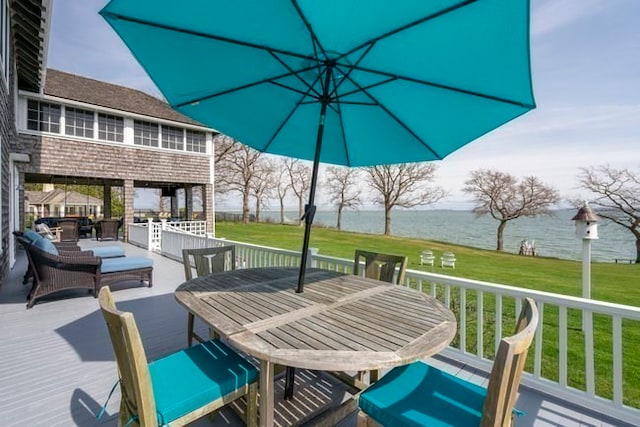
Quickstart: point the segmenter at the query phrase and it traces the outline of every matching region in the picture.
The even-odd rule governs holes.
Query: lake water
[[[488,216],[477,217],[469,211],[447,210],[393,210],[391,218],[391,235],[412,237],[445,242],[486,249],[495,249],[498,222]],[[571,219],[577,210],[556,210],[552,216],[542,216],[534,218],[520,218],[508,222],[504,234],[504,248],[506,252],[518,253],[521,240],[535,241],[536,252],[540,255],[565,259],[582,260],[582,240],[575,237],[575,223]],[[616,258],[635,258],[635,241],[633,236],[627,229],[602,219],[598,224],[599,240],[593,240],[591,245],[593,261],[611,262]],[[361,211],[347,211],[343,213],[342,230],[364,233],[382,234],[384,230],[384,212],[377,210]],[[335,228],[337,216],[335,212],[327,211],[317,211],[314,223]],[[267,211],[263,213],[262,220],[268,219],[279,222],[279,212]],[[297,212],[285,211],[286,219],[293,219],[297,217]]]

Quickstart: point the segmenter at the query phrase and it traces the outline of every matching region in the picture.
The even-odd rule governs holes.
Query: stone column
[[[185,210],[186,220],[188,221],[192,221],[193,219],[193,186],[190,184],[185,184],[184,191],[185,189]]]
[[[123,189],[124,208],[123,229],[123,241],[128,242],[128,225],[133,223],[134,211],[134,184],[133,180],[129,179],[125,179]]]
[[[107,219],[107,218],[111,218],[111,186],[109,185],[104,185],[103,209],[104,218]]]
[[[207,232],[212,233],[215,237],[214,209],[213,188],[213,184],[204,184],[202,191],[202,200],[205,219],[207,223]]]

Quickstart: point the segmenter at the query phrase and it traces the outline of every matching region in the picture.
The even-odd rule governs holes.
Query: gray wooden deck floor
[[[18,259],[8,279],[0,288],[0,426],[83,426],[114,425],[119,403],[119,390],[115,391],[101,420],[95,419],[117,379],[114,359],[105,326],[96,300],[83,291],[71,291],[44,299],[29,310],[25,310],[25,299],[29,286],[22,286],[21,280],[26,268],[26,256],[19,250]],[[128,256],[146,256],[154,259],[154,286],[149,288],[132,285],[118,289],[114,296],[120,308],[134,313],[149,359],[154,359],[186,345],[186,313],[174,300],[173,291],[185,279],[181,264],[133,246],[119,242],[99,242],[83,238],[81,246],[122,245]],[[305,419],[305,415],[336,404],[349,397],[346,388],[332,378],[318,372],[302,371],[296,378],[296,398],[291,402],[284,402],[281,398],[276,401],[276,423],[282,427]],[[623,426],[627,425],[522,387],[518,407],[528,414],[517,421],[517,426]],[[451,361],[431,360],[441,368],[481,383],[485,381],[486,375]],[[196,426],[241,426],[241,421],[232,410],[226,409],[212,421],[205,419],[198,422]],[[354,414],[338,424],[343,427],[353,427],[356,423]],[[282,379],[277,387],[282,397]],[[207,333],[203,325],[198,325],[201,333]]]

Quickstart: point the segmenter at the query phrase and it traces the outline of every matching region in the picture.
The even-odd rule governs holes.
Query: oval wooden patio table
[[[434,298],[421,292],[375,280],[325,270],[311,269],[307,270],[304,293],[296,293],[298,268],[255,268],[236,270],[199,277],[182,284],[175,291],[176,300],[189,311],[203,320],[236,348],[260,360],[260,425],[273,426],[274,385],[273,370],[275,364],[323,371],[366,371],[406,364],[439,352],[449,344],[456,332],[456,321],[453,313]]]

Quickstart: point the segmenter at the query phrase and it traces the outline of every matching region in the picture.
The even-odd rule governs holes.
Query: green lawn
[[[367,249],[386,253],[405,255],[409,258],[408,269],[431,271],[431,267],[420,267],[419,257],[422,249],[431,249],[436,256],[436,265],[432,271],[456,276],[574,296],[581,296],[582,278],[582,262],[542,257],[523,256],[461,246],[442,242],[339,231],[330,228],[314,227],[311,233],[310,247],[318,248],[323,255],[352,259],[355,248]],[[593,263],[591,274],[592,299],[640,307],[639,264]],[[301,250],[304,228],[295,226],[272,224],[246,224],[218,222],[216,226],[216,235],[226,239],[291,250]],[[623,345],[624,403],[631,406],[640,407],[640,353],[634,350],[640,345],[640,322],[625,321],[623,325]],[[596,373],[596,393],[602,396],[612,398],[612,355],[611,318],[596,315],[594,322]],[[568,311],[568,357],[569,385],[584,390],[584,339],[581,329],[581,314],[576,311]],[[546,307],[544,314],[543,336],[545,342],[542,366],[544,377],[558,379],[558,308]],[[467,351],[475,351],[475,292],[467,292]],[[503,331],[508,332],[513,323],[514,309],[513,302],[505,299],[503,311]],[[439,268],[439,257],[443,251],[453,251],[457,259],[455,270]],[[486,294],[484,302],[484,322],[488,326],[496,321],[493,310],[494,298]],[[484,346],[485,355],[492,355],[493,327],[485,327]],[[528,359],[528,371],[532,368],[533,356]],[[455,302],[460,294],[454,291],[452,297]]]

